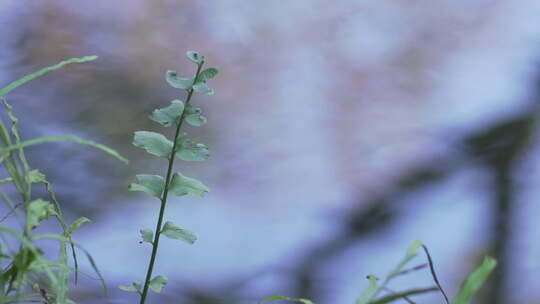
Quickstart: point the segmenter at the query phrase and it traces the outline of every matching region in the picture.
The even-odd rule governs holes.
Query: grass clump
[[[25,76],[0,88],[0,98],[6,111],[10,127],[0,117],[0,162],[6,176],[0,179],[0,184],[4,184],[0,195],[9,212],[0,218],[0,223],[11,216],[16,217],[21,226],[18,230],[0,224],[0,265],[3,269],[0,275],[0,304],[34,302],[67,304],[74,303],[69,297],[69,283],[71,279],[76,283],[78,276],[77,248],[82,251],[105,287],[104,281],[90,254],[72,239],[72,233],[85,223],[91,221],[84,216],[69,224],[65,220],[58,200],[51,184],[44,173],[30,165],[25,155],[25,147],[48,142],[70,141],[96,148],[115,157],[126,164],[127,160],[114,150],[106,146],[72,136],[58,136],[42,137],[22,141],[19,130],[19,121],[6,97],[8,93],[32,80],[72,63],[82,63],[95,60],[98,56],[88,56],[80,58],[72,58]],[[39,248],[36,242],[45,239],[53,240],[59,243],[58,259],[54,260],[45,258],[43,250]],[[37,233],[40,223],[52,217],[59,223],[61,232],[56,234]],[[38,186],[45,187],[48,197],[33,197],[32,189]],[[8,185],[13,185],[16,190],[15,195],[8,195]],[[71,252],[72,266],[68,257],[68,248]]]

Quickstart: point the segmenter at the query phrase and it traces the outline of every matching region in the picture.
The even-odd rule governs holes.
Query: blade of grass
[[[457,296],[453,301],[452,304],[465,304],[469,303],[472,297],[478,290],[482,286],[489,275],[495,268],[497,264],[496,260],[490,257],[486,256],[483,261],[481,265],[474,270],[465,280],[462,284],[460,291]]]
[[[13,113],[13,109],[12,105],[8,103],[6,99],[2,96],[2,101],[7,110],[7,114],[12,124],[11,131],[12,134],[15,140],[15,143],[18,144],[20,143],[21,139],[18,128],[18,124],[19,120],[18,119]],[[25,176],[28,171],[30,171],[30,168],[25,156],[23,148],[19,148],[19,159],[23,166],[23,172]]]
[[[0,156],[5,167],[13,181],[17,189],[20,193],[24,202],[28,202],[29,200],[28,194],[25,187],[25,184],[17,169],[15,159],[11,153],[4,152],[0,152]],[[12,144],[10,135],[2,119],[0,117],[0,138],[4,146],[11,146]]]
[[[104,277],[103,276],[97,266],[93,258],[89,252],[83,247],[79,244],[75,242],[71,239],[66,237],[54,234],[41,234],[33,236],[33,240],[48,239],[52,239],[57,240],[61,242],[71,243],[72,244],[83,252],[87,258],[92,268],[98,277],[101,282],[105,295],[109,294],[108,293]]]
[[[312,301],[307,299],[301,298],[293,298],[281,295],[275,295],[273,296],[266,297],[264,298],[259,300],[258,303],[266,302],[268,301],[283,300],[287,301],[300,303],[307,304],[316,304]]]
[[[116,151],[104,145],[93,142],[94,141],[84,140],[74,136],[45,136],[20,142],[19,144],[11,145],[6,147],[0,148],[0,154],[3,153],[29,146],[48,142],[65,141],[70,141],[75,142],[79,144],[86,145],[96,148],[110,155],[127,164],[129,162],[126,158],[122,156]]]
[[[55,70],[59,69],[68,64],[75,63],[82,63],[95,60],[99,56],[84,56],[86,57],[75,58],[71,58],[67,60],[61,62],[55,65],[44,68],[34,73],[25,76],[17,80],[10,83],[4,87],[0,89],[0,96],[4,96],[8,93],[22,85],[32,80],[42,76],[47,73]]]
[[[368,304],[380,304],[389,303],[393,301],[408,297],[409,296],[421,294],[434,291],[438,291],[440,289],[437,287],[430,287],[428,288],[424,288],[408,290],[403,292],[395,293],[392,294],[388,296],[383,297],[377,300],[371,302]]]

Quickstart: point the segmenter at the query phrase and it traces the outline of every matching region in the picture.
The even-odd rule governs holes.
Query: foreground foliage
[[[366,277],[369,281],[368,286],[359,297],[354,304],[381,304],[393,302],[399,300],[403,300],[409,303],[414,303],[410,297],[435,291],[439,291],[447,304],[467,304],[471,302],[472,297],[484,283],[486,279],[496,266],[497,262],[493,258],[486,256],[481,265],[469,274],[463,282],[459,292],[452,302],[450,302],[437,277],[432,259],[426,246],[419,241],[414,241],[409,247],[405,256],[397,265],[394,269],[387,274],[381,284],[379,284],[380,279],[374,274],[370,274]],[[431,274],[436,285],[428,287],[411,289],[399,292],[396,292],[388,288],[388,284],[393,278],[426,268],[429,267]],[[309,299],[299,298],[293,298],[281,295],[276,295],[260,299],[261,302],[281,300],[306,304],[316,304]],[[410,268],[405,267],[418,255],[417,250],[422,247],[428,259],[428,263],[421,264]],[[383,292],[388,295],[376,297]]]
[[[0,119],[0,162],[7,176],[0,179],[0,183],[5,185],[0,194],[9,212],[1,218],[0,222],[14,216],[21,225],[19,230],[0,225],[0,264],[3,268],[0,278],[0,304],[39,301],[46,304],[53,303],[74,303],[68,298],[69,282],[74,272],[73,280],[76,284],[78,273],[77,248],[84,254],[105,288],[104,281],[90,254],[72,239],[72,233],[90,219],[81,217],[69,225],[65,222],[59,202],[56,197],[53,187],[44,173],[32,167],[25,157],[25,147],[48,142],[70,141],[100,149],[121,161],[127,163],[126,159],[109,147],[72,136],[57,136],[41,137],[23,141],[19,132],[19,120],[14,114],[12,105],[8,103],[6,95],[15,89],[38,77],[72,63],[82,63],[95,60],[98,56],[88,56],[80,58],[72,58],[23,77],[0,89],[0,98],[6,111],[11,128],[7,126],[3,119]],[[45,259],[43,250],[39,248],[36,242],[45,239],[53,240],[59,243],[58,260]],[[55,218],[62,231],[57,234],[37,233],[40,223],[49,218]],[[34,197],[31,190],[38,186],[45,187],[49,197]],[[73,265],[69,264],[68,249],[70,250]],[[10,188],[14,188],[14,193]]]

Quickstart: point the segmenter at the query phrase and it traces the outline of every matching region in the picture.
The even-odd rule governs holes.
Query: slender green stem
[[[379,304],[388,303],[398,299],[404,299],[412,295],[421,294],[434,291],[438,291],[440,289],[437,287],[431,287],[427,288],[422,288],[409,290],[402,292],[398,293],[394,293],[390,295],[371,302],[369,303],[372,304]]]
[[[152,252],[146,276],[143,291],[141,294],[140,304],[144,304],[146,299],[156,257],[158,249],[164,215],[168,195],[169,186],[170,184],[177,146],[177,139],[180,133],[180,130],[184,120],[185,114],[185,110],[180,117],[178,123],[175,133],[171,154],[169,157],[169,162],[165,182],[164,191],[161,200],[161,204],[153,242],[152,245]],[[189,89],[186,101],[186,106],[190,104],[191,98],[193,94],[193,89]],[[198,64],[197,73],[196,71],[195,80],[197,79],[204,63],[204,60]]]
[[[433,279],[444,298],[446,303],[449,304],[450,304],[449,298],[448,297],[442,287],[437,277],[432,259],[428,249],[427,247],[428,246],[422,245],[422,247],[428,259],[430,270]]]

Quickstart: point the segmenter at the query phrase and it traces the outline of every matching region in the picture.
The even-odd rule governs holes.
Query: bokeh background
[[[99,54],[99,61],[62,68],[7,95],[20,119],[24,138],[49,135],[75,135],[110,145],[132,161],[128,167],[96,150],[72,144],[45,144],[27,149],[32,165],[47,174],[54,185],[69,221],[84,215],[93,220],[74,235],[92,254],[108,282],[109,296],[101,294],[99,282],[85,275],[71,294],[78,303],[135,303],[137,295],[116,290],[115,286],[144,278],[151,247],[139,243],[138,229],[155,225],[159,202],[126,190],[136,173],[164,173],[165,163],[130,145],[135,130],[162,130],[146,118],[150,111],[184,95],[164,82],[164,71],[174,69],[186,76],[194,72],[194,65],[185,58],[185,50],[197,50],[222,72],[211,83],[215,96],[197,95],[194,100],[210,120],[204,128],[188,128],[189,135],[211,147],[213,158],[205,163],[179,163],[177,169],[206,183],[212,190],[204,199],[176,198],[169,203],[166,218],[198,233],[199,241],[193,246],[165,239],[161,244],[155,273],[169,276],[169,284],[160,295],[151,294],[151,303],[254,303],[261,297],[277,294],[311,298],[320,303],[352,303],[367,285],[366,274],[385,275],[401,258],[410,242],[419,238],[430,248],[443,286],[450,295],[456,294],[462,278],[488,254],[498,257],[500,265],[476,303],[540,303],[540,231],[539,227],[540,143],[536,125],[540,95],[540,1],[530,0],[504,1],[483,0],[463,1],[346,1],[298,0],[292,1],[54,0],[27,1],[1,0],[0,5],[0,85],[67,58]],[[392,282],[394,290],[433,285],[426,269]],[[418,303],[443,303],[440,294],[417,297]],[[91,274],[91,267],[83,262],[83,271]],[[425,262],[425,257],[417,257],[417,265]]]

